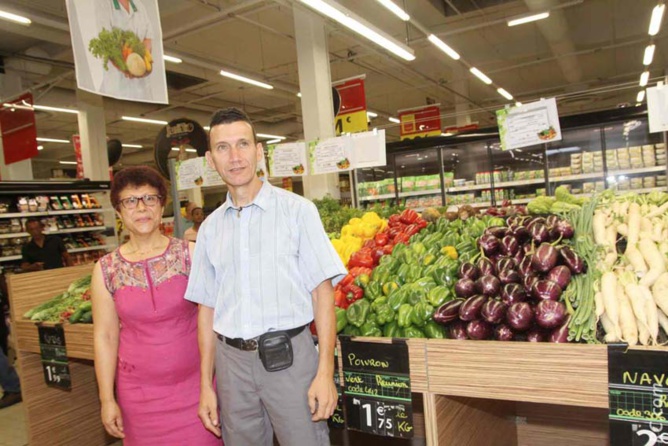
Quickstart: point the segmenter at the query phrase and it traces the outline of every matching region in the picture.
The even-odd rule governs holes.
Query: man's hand
[[[202,388],[200,394],[200,401],[198,415],[205,428],[217,436],[221,438],[221,432],[218,413],[217,398],[215,391],[210,387],[206,388]]]
[[[325,420],[331,417],[335,410],[338,400],[338,396],[334,382],[333,376],[326,376],[322,374],[317,374],[308,391],[308,401],[312,416],[312,421],[316,421]]]

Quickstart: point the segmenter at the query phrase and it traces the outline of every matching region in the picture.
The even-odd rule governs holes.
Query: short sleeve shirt
[[[45,238],[43,247],[40,247],[32,240],[22,248],[22,261],[29,263],[44,262],[44,270],[59,268],[64,266],[62,258],[62,254],[67,251],[63,242],[58,236],[48,235]]]

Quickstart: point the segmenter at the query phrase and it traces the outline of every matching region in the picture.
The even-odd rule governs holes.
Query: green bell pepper
[[[427,294],[426,290],[417,284],[416,283],[404,286],[406,289],[406,295],[407,297],[405,303],[412,305],[414,305],[426,298]]]
[[[376,323],[372,322],[367,322],[361,326],[360,329],[361,336],[370,337],[382,337],[382,332]]]
[[[367,322],[371,322],[377,324],[378,324],[378,319],[377,314],[373,312],[370,310],[366,318],[365,323]]]
[[[403,328],[410,326],[412,322],[414,309],[412,305],[408,304],[402,304],[399,308],[397,316],[397,321],[399,326]]]
[[[411,320],[412,324],[418,327],[422,327],[425,326],[426,322],[431,319],[434,313],[434,307],[425,302],[418,302],[413,308],[411,315]]]
[[[407,282],[407,277],[409,272],[410,266],[409,264],[402,264],[398,269],[396,273],[396,277],[401,284],[405,284],[410,282]]]
[[[336,325],[336,332],[338,333],[342,331],[348,324],[348,322],[346,314],[346,310],[338,307],[335,307]]]
[[[436,287],[437,285],[435,281],[432,277],[428,276],[423,276],[416,280],[413,284],[418,286],[422,288],[427,292]]]
[[[419,241],[414,243],[409,246],[414,253],[418,255],[423,255],[426,251],[426,246],[421,242]]]
[[[394,338],[403,337],[403,330],[399,327],[397,322],[395,321],[394,321],[387,324],[383,327],[383,336],[386,337]]]
[[[454,275],[453,273],[445,267],[439,267],[434,271],[432,272],[431,276],[435,282],[438,286],[442,286],[449,287],[453,285],[456,280],[456,271]]]
[[[409,326],[404,329],[404,336],[408,338],[424,338],[426,337],[423,331],[418,328],[413,326]]]
[[[354,283],[356,285],[365,290],[370,281],[370,278],[368,274],[361,274],[355,278]]]
[[[436,339],[446,339],[446,329],[442,326],[430,319],[426,324],[424,328],[424,332],[427,338]]]
[[[370,281],[367,285],[364,291],[364,297],[368,299],[373,302],[374,301],[383,295],[382,292],[382,288],[379,282],[375,281]]]
[[[395,313],[389,305],[390,304],[384,304],[377,308],[376,314],[377,316],[377,322],[379,326],[382,326],[393,321],[395,318]]]
[[[393,291],[388,298],[388,303],[394,311],[398,311],[401,305],[405,303],[407,299],[407,287],[402,287]]]
[[[422,265],[424,266],[428,266],[432,264],[436,259],[436,258],[435,254],[429,252],[425,254],[422,259]]]
[[[377,282],[381,285],[386,282],[391,273],[388,264],[383,264],[385,265],[380,265],[375,268],[372,273],[371,280]]]
[[[407,249],[406,245],[402,243],[397,243],[394,247],[392,251],[392,257],[396,259]]]
[[[405,283],[413,283],[419,279],[421,278],[422,272],[421,266],[417,264],[410,264],[408,267],[408,271],[406,275],[406,279]]]
[[[361,327],[366,321],[368,315],[370,311],[370,302],[366,299],[360,299],[349,306],[346,311],[346,315],[349,323],[357,327]]]
[[[371,310],[375,313],[377,313],[377,309],[381,306],[388,303],[389,299],[388,296],[381,296],[371,302]]]
[[[360,328],[350,324],[348,324],[344,329],[342,333],[342,334],[350,336],[359,336],[361,335]]]
[[[438,286],[431,289],[427,295],[427,302],[431,305],[436,308],[440,307],[444,303],[453,299],[453,295],[450,289],[444,286]]]
[[[393,291],[399,288],[401,286],[395,281],[389,280],[389,281],[385,283],[382,287],[382,294],[386,296],[390,296],[388,295]]]

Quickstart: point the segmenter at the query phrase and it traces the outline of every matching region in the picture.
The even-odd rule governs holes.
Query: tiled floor
[[[27,435],[25,427],[24,411],[22,403],[4,409],[0,409],[0,446],[22,446],[27,445]]]

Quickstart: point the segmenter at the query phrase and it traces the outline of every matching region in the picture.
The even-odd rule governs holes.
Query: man
[[[4,351],[0,350],[0,386],[3,390],[3,395],[0,399],[0,410],[18,403],[22,400],[19,378],[15,370],[11,365]]]
[[[193,242],[196,242],[198,232],[205,218],[203,209],[200,207],[194,207],[191,212],[191,219],[193,226],[185,230],[183,238],[186,240]]]
[[[222,434],[225,443],[234,446],[271,446],[273,432],[282,445],[329,445],[327,421],[336,407],[337,395],[333,380],[334,347],[336,338],[332,280],[340,280],[346,271],[326,235],[314,204],[303,198],[261,181],[256,175],[257,165],[263,155],[262,145],[256,142],[254,127],[243,111],[231,108],[214,113],[210,127],[210,146],[206,155],[207,161],[221,176],[228,188],[227,201],[205,220],[199,231],[186,298],[200,304],[198,324],[202,375],[199,416],[206,428],[218,435]],[[307,326],[314,318],[318,334],[319,352],[315,348]],[[212,386],[214,363],[222,424],[218,419],[216,394]],[[262,342],[271,336],[276,349]]]
[[[22,257],[21,269],[25,272],[53,269],[65,266],[72,266],[72,261],[63,242],[58,236],[46,235],[43,233],[44,227],[43,223],[39,220],[35,218],[29,218],[25,224],[25,229],[31,236],[31,241],[22,247]]]

